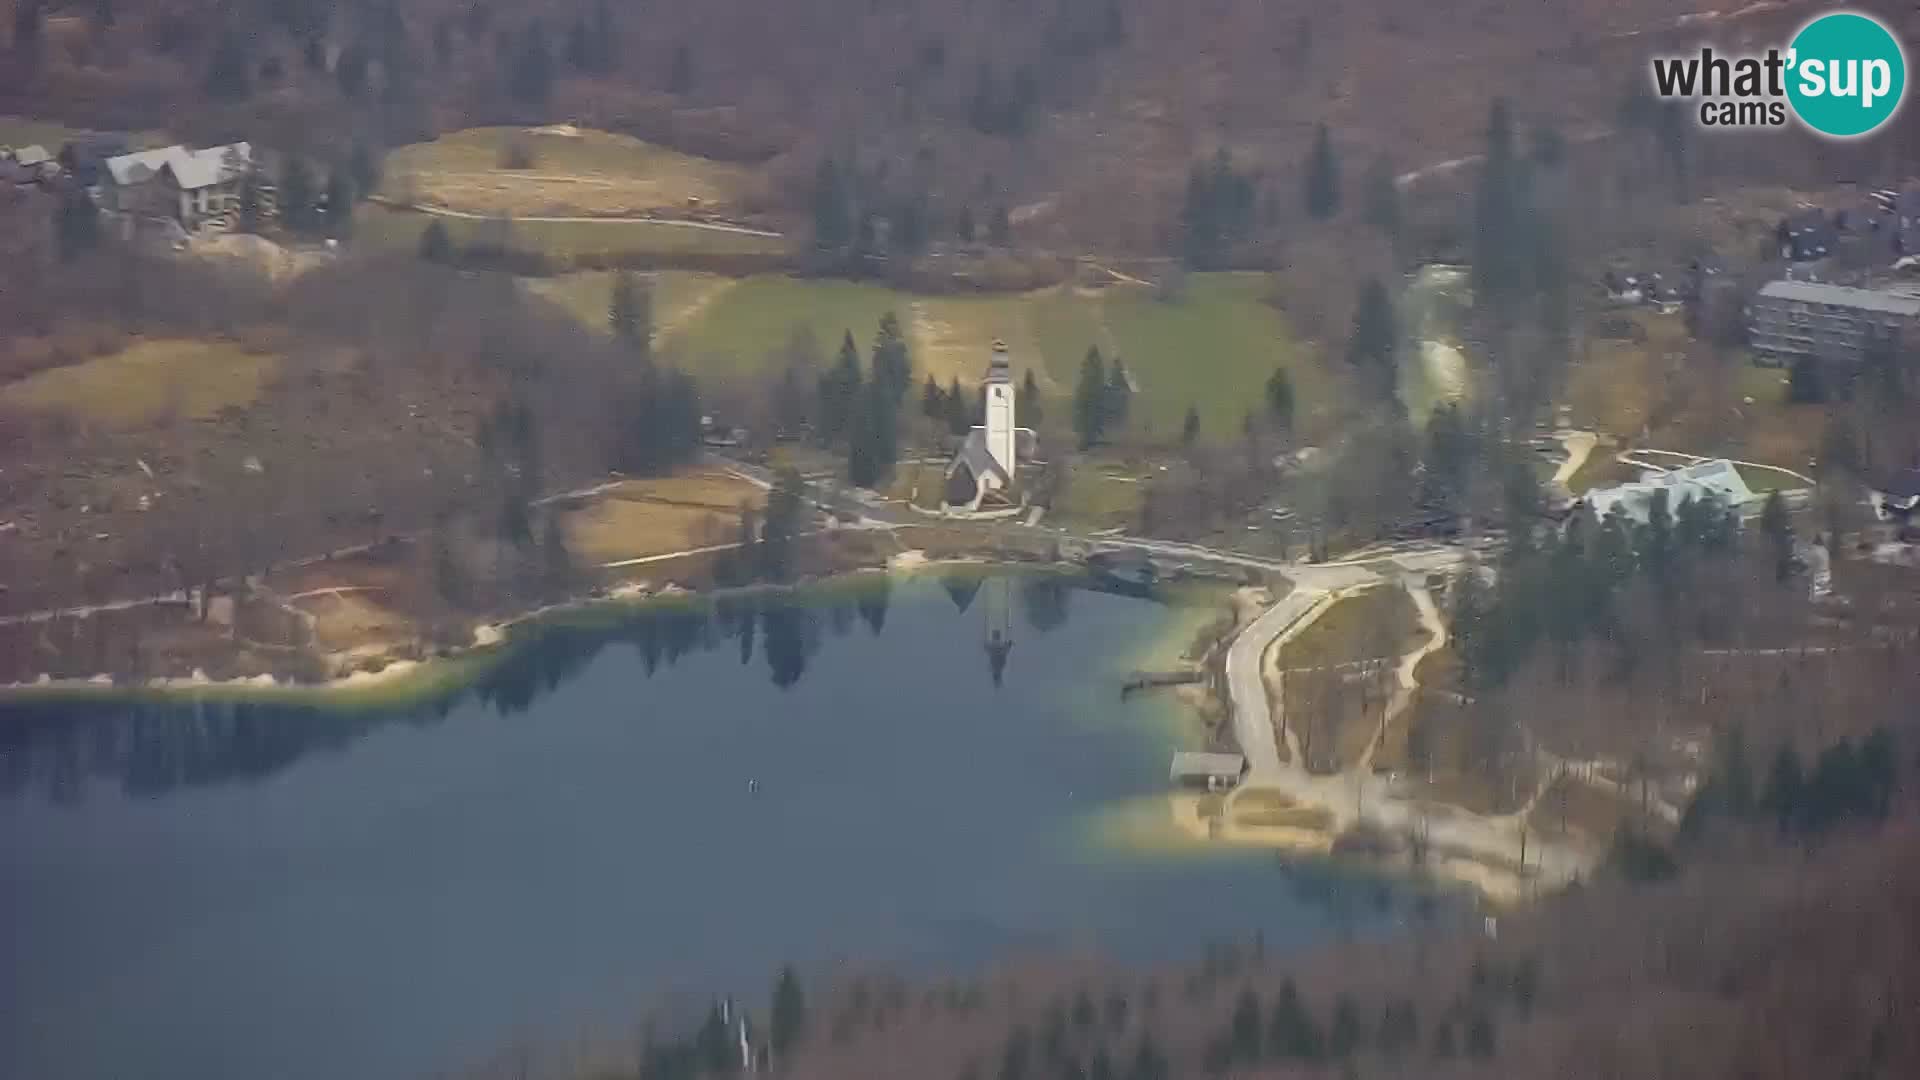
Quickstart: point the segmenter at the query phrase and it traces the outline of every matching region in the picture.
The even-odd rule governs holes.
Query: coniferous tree
[[[583,18],[576,16],[569,26],[563,53],[568,65],[578,71],[588,71],[593,65],[593,52],[588,28]]]
[[[241,233],[255,234],[259,232],[264,222],[263,212],[259,181],[257,175],[250,171],[241,178],[237,214],[237,228]]]
[[[794,571],[793,545],[804,523],[804,503],[805,484],[797,470],[786,468],[778,472],[766,503],[764,524],[759,549],[759,573],[765,579],[776,582],[790,581]]]
[[[1288,430],[1292,428],[1295,406],[1295,392],[1286,367],[1277,367],[1265,385],[1265,399],[1268,417],[1279,429]]]
[[[1365,1036],[1357,1005],[1349,995],[1342,993],[1336,998],[1328,1038],[1328,1051],[1330,1056],[1337,1059],[1349,1057],[1358,1049]]]
[[[1499,311],[1515,301],[1526,285],[1527,239],[1525,235],[1524,186],[1519,163],[1515,160],[1511,121],[1505,100],[1495,100],[1490,109],[1486,151],[1476,198],[1473,245],[1473,272],[1475,295]]]
[[[1346,357],[1377,396],[1383,399],[1392,396],[1397,376],[1395,363],[1398,341],[1398,332],[1392,305],[1384,285],[1376,278],[1369,277],[1362,287]]]
[[[1308,213],[1317,220],[1329,220],[1337,214],[1340,206],[1340,190],[1337,158],[1331,145],[1329,129],[1323,123],[1318,125],[1308,164],[1305,188],[1305,202]]]
[[[830,156],[822,159],[816,173],[813,201],[814,240],[817,247],[831,251],[844,251],[852,245],[854,238],[854,213],[850,185],[837,161]]]
[[[1470,1056],[1484,1060],[1493,1056],[1496,1048],[1495,1025],[1491,1015],[1483,1011],[1476,1011],[1468,1020],[1465,1040],[1467,1052]]]
[[[553,78],[552,57],[546,29],[540,21],[534,20],[520,36],[517,49],[513,54],[508,87],[511,96],[520,103],[530,105],[541,105],[546,103],[551,93]]]
[[[452,250],[450,237],[443,223],[437,219],[428,224],[421,236],[419,247],[419,254],[422,259],[431,262],[445,264],[452,261]]]
[[[989,224],[989,244],[996,248],[1005,248],[1010,246],[1010,220],[1008,208],[1002,203],[994,207],[991,213]]]
[[[1262,1053],[1262,1021],[1259,999],[1251,988],[1243,988],[1238,996],[1230,1021],[1228,1040],[1231,1063],[1252,1064],[1260,1060]]]
[[[305,231],[311,228],[315,195],[311,173],[303,159],[295,155],[289,155],[284,165],[279,191],[279,209],[282,220],[288,229],[297,232]]]
[[[667,89],[669,93],[676,95],[685,95],[693,90],[694,80],[693,63],[689,46],[685,42],[676,46],[672,59]]]
[[[206,96],[218,101],[233,102],[245,100],[251,93],[250,64],[245,52],[243,39],[237,32],[229,31],[222,34],[212,54],[204,83]]]
[[[591,69],[604,75],[613,72],[617,66],[616,58],[619,50],[618,33],[612,14],[609,0],[596,0],[593,27],[591,35]]]
[[[56,219],[57,249],[62,261],[72,261],[97,247],[99,234],[99,212],[86,192],[75,187],[62,192]]]
[[[965,436],[974,424],[974,418],[970,410],[970,399],[955,376],[951,381],[946,396],[946,415],[950,434],[957,436]]]
[[[850,482],[857,487],[876,487],[892,468],[897,458],[897,404],[888,385],[877,370],[861,389],[849,437],[848,473]]]
[[[609,307],[609,327],[614,338],[643,358],[650,356],[652,329],[652,312],[651,289],[645,283],[639,282],[631,272],[622,270],[616,273],[611,287]]]
[[[769,1027],[769,1036],[776,1059],[783,1058],[790,1049],[797,1045],[805,1029],[807,1011],[803,992],[797,975],[791,966],[787,966],[779,973],[774,992]]]
[[[1289,977],[1283,983],[1275,1004],[1269,1027],[1268,1043],[1270,1055],[1282,1060],[1311,1063],[1321,1060],[1325,1052],[1325,1045],[1317,1024],[1301,999],[1294,981]]]
[[[881,317],[872,354],[873,378],[885,388],[896,406],[902,401],[911,384],[912,361],[908,346],[895,312],[889,311]]]
[[[1810,356],[1801,356],[1794,360],[1789,371],[1787,400],[1795,404],[1816,404],[1826,402],[1827,396],[1818,361]]]
[[[370,195],[378,190],[382,177],[382,165],[379,155],[363,142],[356,141],[353,146],[350,158],[350,169],[355,191],[364,196]]]
[[[1801,816],[1805,785],[1804,772],[1797,750],[1790,744],[1782,744],[1772,763],[1761,807],[1773,817],[1779,829],[1784,832],[1796,826]]]
[[[833,445],[848,435],[859,404],[862,378],[858,351],[849,332],[845,333],[834,367],[821,376],[819,387],[820,438],[824,444]]]
[[[17,0],[14,13],[12,44],[14,49],[21,53],[31,55],[37,52],[42,40],[44,25],[44,0]]]
[[[1090,448],[1098,442],[1103,435],[1109,415],[1107,401],[1109,396],[1106,366],[1098,348],[1090,347],[1083,361],[1073,404],[1073,425],[1082,449]]]
[[[352,99],[360,97],[366,90],[370,60],[368,53],[362,46],[355,42],[344,48],[336,61],[334,71],[336,82],[343,96]]]
[[[325,195],[327,206],[327,235],[337,240],[344,240],[351,236],[353,221],[354,195],[351,181],[344,170],[335,168],[329,176]]]
[[[1044,416],[1042,396],[1033,368],[1028,368],[1024,375],[1018,401],[1019,414],[1026,422],[1026,426],[1038,431]]]
[[[921,410],[923,415],[931,420],[944,422],[946,415],[946,401],[944,392],[929,372],[924,378],[921,399]]]

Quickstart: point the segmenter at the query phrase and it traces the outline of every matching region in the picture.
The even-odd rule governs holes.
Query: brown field
[[[383,194],[403,204],[419,204],[494,216],[626,216],[662,210],[717,209],[732,205],[754,178],[748,169],[671,151],[628,136],[564,125],[530,128],[483,127],[450,133],[435,140],[395,149],[388,157]],[[509,145],[524,148],[533,160],[527,169],[501,168],[502,154]]]
[[[580,559],[598,563],[660,555],[737,540],[738,516],[743,503],[757,507],[765,501],[760,488],[722,472],[700,471],[659,478],[626,481],[588,506],[566,512],[565,523],[570,546]]]
[[[170,416],[180,419],[204,419],[227,407],[251,405],[276,368],[276,359],[227,342],[183,339],[142,340],[123,350],[61,367],[50,368],[10,384],[0,385],[0,403],[33,411],[63,413],[113,427],[133,427]]]

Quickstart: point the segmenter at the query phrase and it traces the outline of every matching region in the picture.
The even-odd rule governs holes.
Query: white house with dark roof
[[[1594,489],[1585,494],[1584,500],[1598,518],[1617,511],[1638,525],[1647,523],[1657,492],[1666,492],[1669,512],[1676,512],[1682,502],[1713,497],[1728,509],[1737,511],[1761,499],[1745,482],[1732,462],[1724,459],[1714,459],[1667,471],[1646,471],[1638,481],[1607,488]]]
[[[168,217],[190,231],[237,210],[243,183],[255,166],[253,150],[247,142],[194,150],[176,145],[107,158],[101,182],[101,204],[107,211],[141,217]]]

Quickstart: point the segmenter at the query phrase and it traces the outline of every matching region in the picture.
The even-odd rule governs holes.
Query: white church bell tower
[[[1003,342],[995,340],[986,382],[985,423],[986,450],[1010,481],[1015,476],[1017,465],[1015,395],[1007,347]]]

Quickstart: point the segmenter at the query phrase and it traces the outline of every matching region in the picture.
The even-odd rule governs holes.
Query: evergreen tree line
[[[1782,835],[1814,836],[1847,822],[1880,822],[1888,816],[1898,784],[1899,765],[1894,736],[1885,727],[1878,727],[1857,744],[1844,736],[1819,752],[1810,771],[1792,742],[1782,743],[1772,758],[1763,784],[1756,781],[1739,727],[1731,727],[1716,740],[1714,768],[1689,804],[1681,826],[1682,838],[1697,838],[1708,821],[1717,818],[1752,824],[1773,824]]]
[[[1451,634],[1469,687],[1482,691],[1503,685],[1542,640],[1564,650],[1594,635],[1627,649],[1630,636],[1621,632],[1620,596],[1635,579],[1646,581],[1674,624],[1691,592],[1693,570],[1705,560],[1730,559],[1738,549],[1738,518],[1715,496],[1682,500],[1676,515],[1664,490],[1655,492],[1646,524],[1636,523],[1616,510],[1600,521],[1585,507],[1570,517],[1561,531],[1538,538],[1531,523],[1537,488],[1525,474],[1510,480],[1508,490],[1508,551],[1495,583],[1490,590],[1476,571],[1461,573],[1454,586]]]
[[[614,23],[609,0],[595,0],[591,13],[577,14],[568,28],[564,52],[568,66],[587,74],[607,74],[616,70],[618,65],[618,34]]]
[[[699,1077],[732,1076],[743,1071],[736,1031],[731,1028],[718,1001],[713,1003],[698,1030],[679,1040],[657,1041],[650,1035],[642,1049],[638,1076],[643,1080],[694,1080]],[[795,972],[790,966],[783,969],[776,980],[764,1044],[750,1048],[756,1071],[770,1064],[777,1067],[806,1034],[808,1022],[806,999]]]
[[[817,437],[823,446],[845,446],[848,456],[848,480],[857,487],[873,487],[890,473],[899,455],[899,410],[911,385],[912,363],[909,349],[896,314],[888,312],[880,321],[871,356],[871,371],[863,373],[860,355],[849,330],[845,334],[834,364],[817,380]]]
[[[1511,115],[1505,100],[1496,100],[1490,108],[1486,150],[1476,193],[1472,240],[1472,276],[1476,302],[1507,323],[1530,310],[1551,342],[1564,343],[1571,334],[1571,318],[1568,294],[1569,265],[1563,226],[1550,212],[1540,188],[1544,175],[1564,164],[1564,150],[1557,134],[1548,129],[1536,132],[1529,156],[1517,152]]]
[[[355,144],[346,161],[336,163],[328,169],[323,182],[306,159],[298,155],[287,155],[278,182],[277,201],[281,225],[291,233],[310,236],[321,235],[343,240],[352,235],[355,204],[378,187],[382,170],[377,154],[363,144]],[[250,176],[242,184],[239,210],[241,231],[258,231],[261,224],[260,196],[256,180]]]
[[[1236,168],[1227,149],[1221,148],[1209,164],[1195,166],[1189,176],[1181,214],[1182,238],[1182,256],[1187,266],[1197,270],[1223,269],[1235,244],[1249,235],[1256,224],[1256,173]]]
[[[1225,1027],[1204,1046],[1202,1065],[1212,1075],[1275,1064],[1309,1067],[1348,1062],[1368,1050],[1393,1061],[1418,1053],[1422,1034],[1416,1006],[1410,997],[1388,997],[1374,1017],[1368,1017],[1352,994],[1336,994],[1327,1018],[1323,1024],[1301,996],[1293,979],[1285,979],[1269,1010],[1263,1008],[1260,994],[1252,986],[1241,989]],[[1530,1012],[1537,985],[1537,968],[1525,961],[1497,978],[1477,960],[1469,995],[1437,1022],[1429,1039],[1429,1054],[1436,1059],[1456,1058],[1462,1051],[1479,1060],[1493,1057],[1496,1049],[1496,1029],[1493,1011],[1505,994],[1524,1014]]]
[[[863,174],[856,168],[831,155],[823,158],[816,172],[812,203],[812,216],[815,246],[821,251],[850,259],[899,255],[910,258],[924,252],[931,241],[936,225],[930,196],[923,185],[910,181],[903,184],[890,184],[884,172]],[[1001,244],[1005,242],[1005,209],[997,208],[990,226]],[[969,213],[959,224],[963,239],[971,240],[974,227]]]
[[[921,392],[921,410],[923,415],[937,425],[944,425],[949,435],[957,437],[964,436],[975,426],[984,422],[985,406],[985,387],[980,385],[970,394],[960,383],[956,375],[947,387],[942,389],[929,373],[924,379]],[[1024,375],[1017,399],[1017,418],[1023,426],[1037,429],[1044,420],[1045,404],[1034,372],[1030,367]]]
[[[1096,346],[1090,346],[1082,365],[1076,386],[1073,404],[1073,426],[1083,450],[1099,444],[1109,432],[1125,427],[1131,411],[1132,387],[1124,362],[1117,356],[1109,367]]]
[[[1010,78],[1003,78],[989,65],[983,62],[978,69],[975,91],[969,103],[968,118],[973,128],[983,134],[1003,136],[1017,136],[1025,134],[1030,128],[1033,113],[1038,103],[1038,86],[1031,68],[1024,65],[1017,67]]]
[[[344,98],[362,98],[369,87],[370,75],[376,64],[381,77],[381,102],[388,105],[418,102],[422,60],[396,2],[370,5],[359,15],[355,37],[343,47],[334,62],[333,75]],[[261,82],[275,83],[284,75],[284,63],[276,53],[255,61],[253,43],[264,39],[244,26],[228,26],[215,41],[201,84],[208,99],[231,103],[247,100],[253,94],[256,75]],[[263,4],[253,17],[279,27],[300,44],[306,67],[319,74],[326,70],[325,39],[333,5],[317,0],[290,0],[284,3]],[[111,3],[101,0],[95,24],[109,29],[114,21]]]
[[[1105,49],[1117,47],[1125,42],[1127,37],[1126,21],[1119,0],[1061,0],[1055,9],[1043,37],[1051,52],[1061,57],[1078,58],[1093,56]]]

